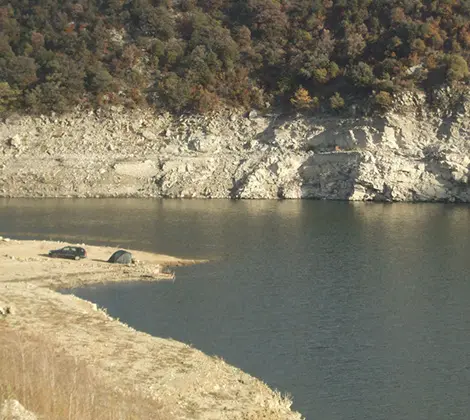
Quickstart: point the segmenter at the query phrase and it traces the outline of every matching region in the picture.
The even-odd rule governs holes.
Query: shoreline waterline
[[[111,389],[118,389],[125,393],[132,393],[157,401],[175,419],[184,419],[196,414],[202,419],[254,419],[258,418],[281,419],[300,419],[300,414],[290,411],[291,402],[268,388],[264,383],[215,357],[211,357],[185,344],[172,340],[155,337],[135,330],[114,319],[91,303],[74,296],[58,293],[58,289],[99,283],[142,280],[155,280],[164,276],[161,271],[155,272],[157,267],[185,265],[203,262],[136,251],[132,251],[139,262],[135,267],[103,263],[114,249],[106,247],[86,246],[88,256],[87,260],[74,261],[47,258],[47,250],[61,247],[61,243],[45,241],[10,241],[0,241],[0,289],[1,303],[14,309],[2,319],[8,329],[32,334],[40,333],[43,339],[90,367],[101,381]]]

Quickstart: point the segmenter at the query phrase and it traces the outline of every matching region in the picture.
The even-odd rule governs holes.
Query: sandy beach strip
[[[91,303],[73,296],[57,293],[56,289],[100,283],[124,281],[159,281],[171,278],[166,272],[168,267],[198,263],[202,261],[184,259],[138,251],[130,250],[139,263],[130,265],[110,264],[106,262],[116,248],[93,246],[85,246],[89,257],[80,261],[48,258],[47,250],[59,248],[69,244],[46,241],[32,241],[0,240],[0,307],[12,307],[11,313],[0,317],[0,322],[11,331],[19,331],[33,336],[39,332],[41,337],[57,349],[85,363],[106,387],[127,395],[132,394],[155,401],[165,419],[188,419],[299,420],[301,415],[290,410],[291,402],[270,389],[259,380],[226,363],[222,359],[206,355],[200,351],[177,341],[155,337],[135,330],[108,315]],[[149,415],[149,419],[160,417],[155,413]]]

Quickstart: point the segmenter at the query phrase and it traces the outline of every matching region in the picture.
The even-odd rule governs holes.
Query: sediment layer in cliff
[[[470,96],[463,96],[451,106],[430,108],[422,94],[409,94],[396,101],[395,109],[382,116],[368,117],[359,115],[325,116],[286,115],[274,113],[221,113],[209,116],[155,114],[151,111],[128,111],[117,108],[96,111],[76,112],[63,116],[41,117],[13,116],[0,123],[0,197],[149,197],[188,198],[297,199],[302,198],[377,201],[436,201],[469,202],[470,132]]]

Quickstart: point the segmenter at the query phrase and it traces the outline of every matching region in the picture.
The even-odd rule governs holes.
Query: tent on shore
[[[132,255],[130,252],[123,250],[117,250],[119,251],[114,252],[108,260],[108,262],[113,263],[124,264],[128,264],[132,263]]]

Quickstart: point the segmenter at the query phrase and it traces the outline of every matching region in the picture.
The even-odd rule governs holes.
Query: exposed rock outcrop
[[[249,115],[221,114],[210,116],[183,115],[175,118],[167,114],[156,115],[150,111],[125,111],[118,108],[85,113],[79,112],[59,117],[10,117],[0,125],[0,197],[189,197],[254,199],[259,198],[302,198],[391,201],[470,201],[469,175],[470,161],[470,94],[449,102],[449,92],[443,91],[436,95],[441,106],[430,108],[422,94],[404,96],[389,113],[381,117],[346,117],[263,115],[252,111]]]

